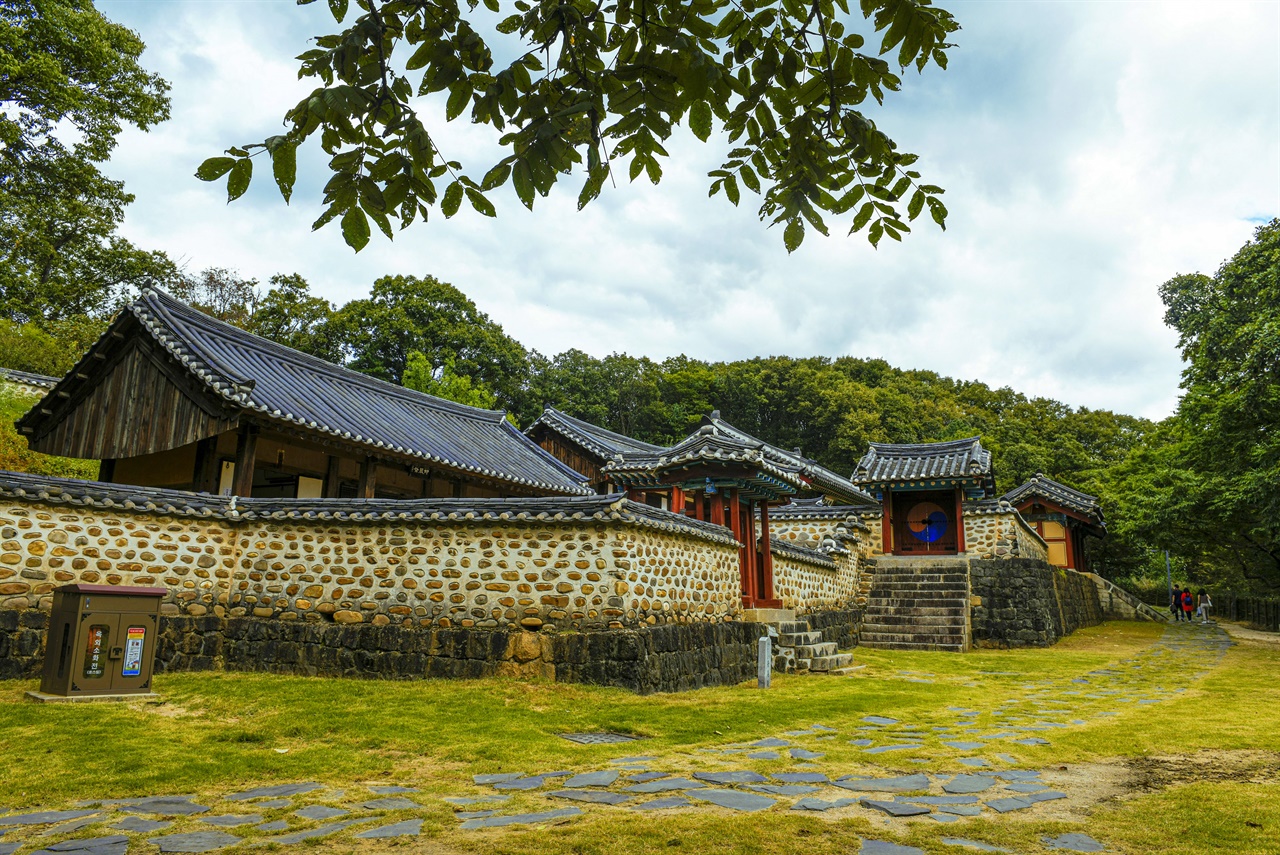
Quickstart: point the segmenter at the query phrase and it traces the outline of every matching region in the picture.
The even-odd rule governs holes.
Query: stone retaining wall
[[[839,650],[847,650],[858,645],[863,619],[864,610],[860,608],[838,610],[827,610],[811,612],[805,616],[811,631],[821,632],[823,642],[834,642]]]
[[[1094,583],[1098,590],[1101,607],[1104,615],[1107,619],[1150,621],[1156,622],[1167,621],[1168,612],[1157,610],[1134,595],[1102,577],[1086,571],[1083,575]]]
[[[1097,625],[1105,620],[1096,585],[1085,574],[1056,568],[1037,558],[970,560],[972,644],[978,647],[1007,647],[1048,646],[1081,627]]]
[[[545,632],[489,630],[469,628],[409,628],[392,625],[380,626],[178,615],[162,617],[155,672],[244,671],[311,676],[377,679],[528,677],[620,687],[643,694],[736,684],[756,677],[756,645],[765,628],[760,623],[695,623],[593,632]],[[48,618],[46,612],[30,610],[0,610],[0,678],[39,678],[43,663],[43,640]]]

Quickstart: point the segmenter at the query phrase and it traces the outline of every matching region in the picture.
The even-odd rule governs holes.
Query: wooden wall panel
[[[139,456],[176,448],[235,428],[239,416],[217,410],[211,402],[198,400],[202,396],[193,383],[187,383],[180,370],[166,354],[157,353],[138,343],[129,343],[124,353],[104,366],[102,373],[85,384],[84,389],[57,411],[54,418],[42,425],[47,432],[29,439],[30,448],[40,452],[87,459],[110,459]],[[48,399],[40,406],[52,404]]]

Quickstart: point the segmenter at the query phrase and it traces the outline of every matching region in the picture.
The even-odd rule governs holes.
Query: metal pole
[[[1168,602],[1170,606],[1166,606],[1168,609],[1171,605],[1173,600],[1173,588],[1171,576],[1171,570],[1170,561],[1167,549],[1164,551],[1164,555],[1166,567],[1168,590]]]

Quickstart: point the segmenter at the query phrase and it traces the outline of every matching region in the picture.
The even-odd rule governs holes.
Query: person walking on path
[[[1182,618],[1181,595],[1180,591],[1175,587],[1172,592],[1169,607],[1175,622],[1180,622]]]
[[[1209,613],[1212,608],[1212,603],[1209,595],[1206,590],[1202,588],[1198,593],[1198,607],[1197,611],[1203,625],[1208,625],[1210,622],[1209,617]]]
[[[1188,588],[1184,587],[1181,594],[1181,605],[1184,616],[1187,622],[1193,622],[1193,613],[1195,609],[1195,599]]]

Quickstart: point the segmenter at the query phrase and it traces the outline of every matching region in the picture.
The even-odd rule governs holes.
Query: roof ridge
[[[167,314],[175,306],[182,315],[181,322],[200,325],[216,333],[220,332],[234,339],[248,339],[259,349],[270,351],[271,355],[298,366],[323,373],[334,379],[368,387],[387,394],[482,420],[497,421],[505,419],[507,413],[502,410],[491,410],[470,406],[408,388],[302,352],[215,318],[190,306],[153,285],[144,292],[144,296],[159,297],[161,310]],[[201,358],[218,365],[217,361],[201,354]],[[181,334],[170,325],[170,329],[176,336]],[[132,310],[141,299],[127,307]]]
[[[590,433],[598,433],[624,441],[630,444],[648,447],[656,451],[663,450],[669,447],[640,440],[570,415],[554,407],[546,406],[543,412],[535,422],[540,421],[549,413],[554,417],[568,422],[574,427],[586,430]]]

